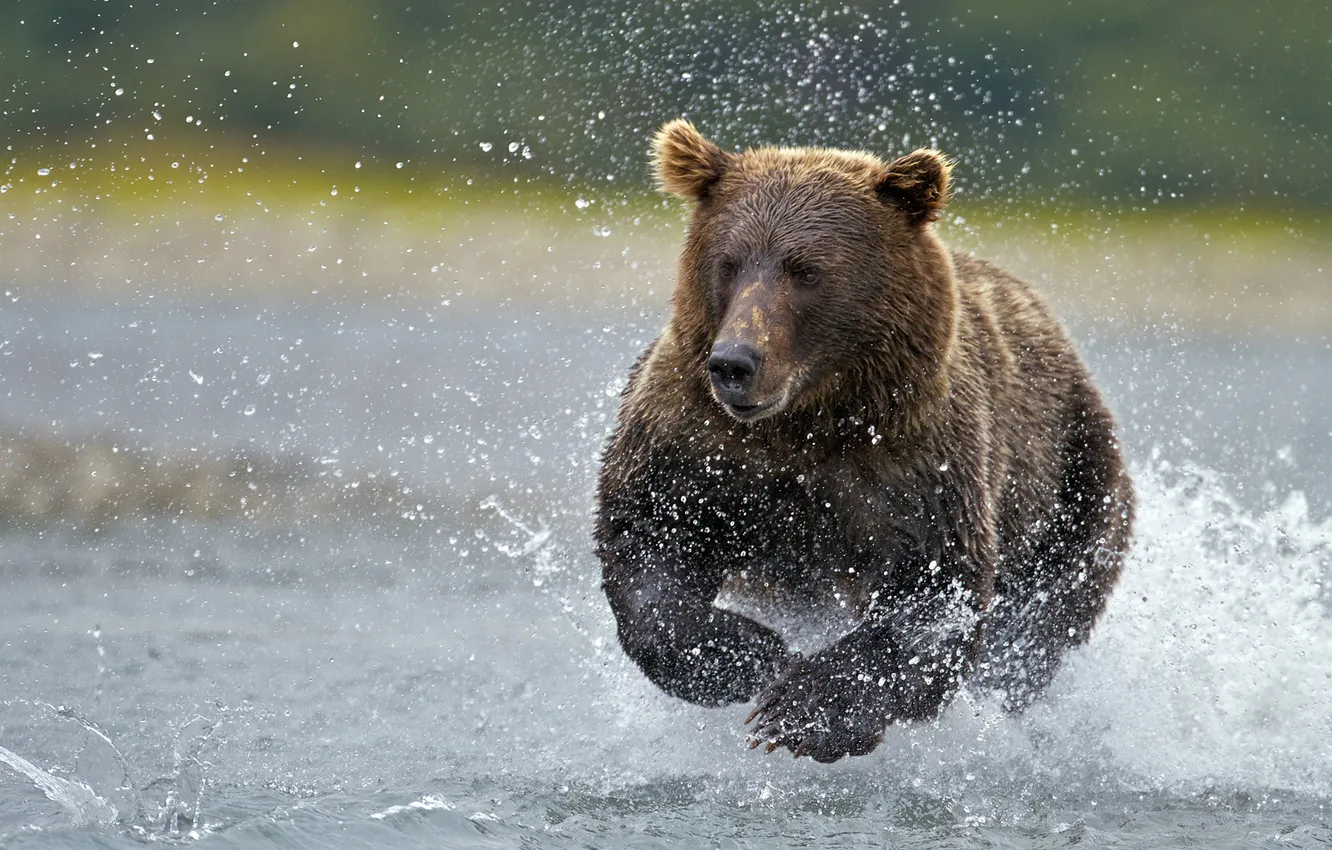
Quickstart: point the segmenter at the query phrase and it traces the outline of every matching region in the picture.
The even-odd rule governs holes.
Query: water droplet
[[[256,409],[255,405],[251,404],[246,406],[242,412],[244,416],[248,417],[252,416],[256,413]]]
[[[48,176],[51,172],[51,168],[42,167],[44,168],[39,168],[37,172],[39,176]]]
[[[479,145],[482,151],[488,152],[493,149],[493,144],[489,142],[480,142]]]

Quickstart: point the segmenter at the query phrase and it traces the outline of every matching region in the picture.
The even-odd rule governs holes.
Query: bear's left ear
[[[912,224],[920,225],[937,220],[940,211],[949,198],[951,161],[940,152],[930,149],[919,149],[889,163],[874,190],[881,200],[901,210]]]
[[[727,166],[729,155],[703,136],[690,122],[684,119],[676,119],[664,125],[654,136],[652,144],[652,160],[660,186],[663,190],[689,200],[698,201],[706,197]]]

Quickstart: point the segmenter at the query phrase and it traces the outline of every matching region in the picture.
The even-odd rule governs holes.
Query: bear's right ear
[[[730,157],[716,145],[702,136],[690,122],[684,119],[676,119],[667,123],[655,134],[652,144],[652,161],[661,190],[695,201],[702,200],[722,175]]]
[[[900,209],[913,224],[923,224],[937,220],[940,211],[949,198],[952,163],[940,152],[930,149],[920,149],[899,158],[888,164],[876,187],[876,193],[883,201]]]

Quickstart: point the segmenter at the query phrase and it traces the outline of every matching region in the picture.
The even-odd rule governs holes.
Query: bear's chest
[[[720,553],[727,576],[717,604],[761,621],[786,635],[794,648],[810,652],[840,637],[864,616],[869,596],[857,580],[856,559],[848,546],[833,504],[822,500],[794,480],[765,481],[750,481],[742,497],[744,518],[729,527],[728,539]]]
[[[920,514],[916,495],[901,483],[847,466],[774,469],[757,464],[736,466],[717,478],[704,502],[719,506],[714,518],[729,593],[747,596],[767,606],[841,610],[853,617],[863,616],[875,591],[882,588],[895,567],[895,555],[913,542],[900,533],[904,519]]]

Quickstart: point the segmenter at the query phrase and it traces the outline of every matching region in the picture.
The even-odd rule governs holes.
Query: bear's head
[[[935,150],[919,150],[887,163],[866,153],[806,148],[757,148],[731,154],[705,138],[687,120],[667,123],[654,138],[653,159],[661,188],[694,203],[673,301],[672,335],[717,402],[737,421],[750,422],[798,411],[858,411],[880,416],[942,394],[947,386],[946,364],[953,341],[958,296],[950,257],[931,226],[949,195],[950,162]]]

